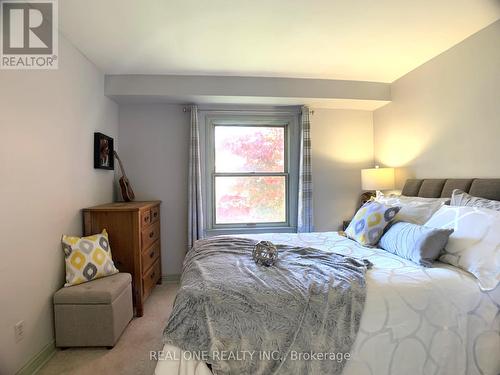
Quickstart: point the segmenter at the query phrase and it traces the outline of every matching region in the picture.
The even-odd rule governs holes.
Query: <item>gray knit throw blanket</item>
[[[252,250],[257,241],[231,237],[215,237],[197,241],[186,257],[180,286],[169,321],[164,331],[164,342],[179,347],[185,351],[183,357],[200,359],[210,364],[214,374],[254,375],[285,374],[340,374],[346,362],[358,331],[366,297],[365,273],[371,266],[371,262],[311,248],[303,248],[277,245],[280,257],[275,265],[268,267],[257,265],[252,258]]]

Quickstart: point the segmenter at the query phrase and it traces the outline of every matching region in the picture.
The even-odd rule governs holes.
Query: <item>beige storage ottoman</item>
[[[131,275],[126,272],[113,275],[74,286],[63,288],[56,292],[53,299],[54,303],[56,343],[56,347],[76,347],[99,346],[113,347],[133,316],[131,280]]]

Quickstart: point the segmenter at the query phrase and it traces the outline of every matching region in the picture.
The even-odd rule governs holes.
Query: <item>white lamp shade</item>
[[[372,168],[368,169],[361,169],[362,190],[390,190],[394,189],[395,182],[394,173],[394,168]]]

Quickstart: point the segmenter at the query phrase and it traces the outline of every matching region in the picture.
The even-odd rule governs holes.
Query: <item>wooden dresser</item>
[[[137,316],[142,316],[144,302],[156,284],[161,282],[161,264],[160,201],[149,201],[147,202],[120,202],[101,205],[83,209],[84,234],[89,235],[99,233],[104,229],[108,231],[113,261],[120,272],[129,272],[132,276],[134,304]]]

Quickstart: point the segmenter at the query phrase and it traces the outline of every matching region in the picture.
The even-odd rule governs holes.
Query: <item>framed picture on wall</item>
[[[94,169],[101,169],[114,170],[114,143],[113,138],[110,137],[98,132],[94,132]]]

